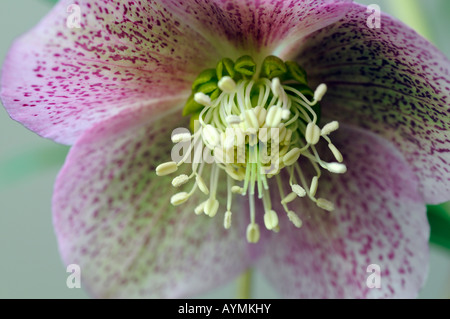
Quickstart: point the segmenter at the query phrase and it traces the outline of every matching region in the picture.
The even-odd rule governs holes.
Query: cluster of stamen
[[[191,130],[181,130],[173,133],[172,142],[184,149],[184,155],[177,159],[160,165],[156,168],[157,175],[161,176],[173,173],[184,163],[191,163],[193,172],[189,175],[183,174],[173,178],[172,185],[177,188],[194,179],[193,186],[189,192],[179,192],[172,196],[171,204],[176,206],[184,203],[193,195],[197,188],[208,197],[194,209],[197,215],[204,214],[214,218],[220,208],[217,198],[218,183],[223,170],[226,174],[228,195],[223,227],[229,229],[232,223],[232,215],[231,211],[233,194],[248,196],[250,209],[250,222],[247,228],[247,240],[251,243],[257,243],[261,234],[256,219],[255,196],[262,200],[264,209],[264,222],[266,229],[279,232],[279,215],[272,208],[268,179],[275,178],[277,184],[282,206],[290,221],[299,229],[303,224],[298,215],[289,208],[289,204],[295,200],[306,196],[322,209],[329,211],[334,209],[333,203],[323,198],[315,198],[322,168],[334,173],[341,174],[346,172],[342,155],[330,139],[329,134],[338,129],[338,122],[333,121],[320,128],[318,124],[319,103],[326,92],[327,86],[323,84],[319,85],[314,92],[307,86],[305,72],[294,62],[283,62],[275,57],[269,57],[263,62],[261,73],[256,77],[256,64],[247,55],[234,62],[229,59],[222,60],[214,71],[206,69],[193,84],[193,93],[185,108],[184,115],[191,115]],[[319,156],[316,146],[320,139],[324,139],[337,162],[325,162]],[[299,163],[300,155],[308,160],[315,173],[311,181],[307,181]],[[288,171],[290,189],[285,193],[279,172],[284,169]],[[209,188],[202,176],[204,164],[211,165]]]

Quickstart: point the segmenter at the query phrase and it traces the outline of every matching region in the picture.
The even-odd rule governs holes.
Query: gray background
[[[88,298],[87,294],[81,289],[67,289],[66,284],[67,274],[58,254],[51,218],[51,201],[53,182],[63,162],[65,147],[59,146],[52,142],[41,138],[10,119],[4,108],[0,106],[0,298]],[[43,0],[1,0],[0,5],[0,64],[2,64],[8,49],[14,38],[32,28],[51,8],[51,4]],[[421,298],[450,298],[450,253],[432,245],[431,250],[431,268],[427,283],[421,293]],[[423,10],[431,23],[432,39],[450,57],[450,43],[448,37],[450,10],[448,0],[425,0]],[[253,298],[277,298],[276,294],[265,281],[260,274],[256,274],[253,288]],[[236,284],[233,282],[201,297],[214,298],[234,298],[236,294]],[[389,12],[391,8],[389,2],[398,0],[377,1],[383,11]],[[20,171],[21,175],[14,174],[14,179],[4,177],[13,170]],[[29,163],[39,164],[39,171],[33,170]],[[376,1],[358,1],[368,4]]]

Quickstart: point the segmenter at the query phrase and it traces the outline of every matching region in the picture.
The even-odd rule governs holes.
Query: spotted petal
[[[372,12],[366,13],[366,7],[354,4],[350,12],[341,21],[314,34],[307,39],[298,56],[302,64],[309,67],[308,72],[310,79],[317,84],[324,81],[329,87],[329,91],[323,102],[323,113],[327,117],[354,124],[380,134],[395,144],[402,152],[420,179],[420,188],[427,203],[437,203],[450,200],[450,61],[430,43],[404,24],[386,15],[381,15],[381,29],[370,29],[366,21],[373,22]]]
[[[228,231],[224,230],[221,210],[215,218],[194,215],[194,208],[203,198],[194,195],[188,202],[175,208],[170,203],[170,198],[174,193],[169,176],[157,177],[154,170],[157,165],[170,159],[170,135],[174,127],[183,124],[178,115],[169,114],[163,117],[149,117],[151,112],[144,109],[118,116],[87,131],[71,150],[56,183],[53,201],[54,224],[62,257],[65,263],[80,265],[85,288],[95,297],[166,297],[170,298],[191,296],[229,280],[244,270],[249,262],[244,234],[246,223],[240,221],[244,214],[233,215],[233,228]],[[161,101],[167,108],[171,105]]]
[[[216,63],[219,56],[215,48],[181,19],[165,8],[164,4],[152,1],[103,1],[97,0],[81,1],[63,0],[33,29],[15,42],[5,61],[1,83],[1,96],[3,103],[12,117],[39,134],[62,143],[71,144],[88,128],[125,110],[132,110],[151,103],[162,96],[189,95],[190,85],[199,71]],[[81,15],[81,28],[69,28],[65,22],[73,22],[72,18],[79,11]],[[74,3],[79,6],[80,11],[74,7]]]
[[[200,30],[204,36],[214,42],[219,39],[225,43],[224,47],[225,53],[229,44],[242,52],[246,52],[263,58],[269,54],[288,50],[304,37],[339,20],[348,10],[348,3],[353,0],[265,0],[258,1],[248,0],[229,0],[225,1],[213,0],[187,1],[163,0],[170,10],[195,25],[195,29]]]
[[[347,127],[337,133],[334,140],[343,154],[349,171],[343,175],[323,175],[320,179],[317,197],[323,197],[335,203],[335,211],[329,212],[319,209],[310,199],[303,199],[291,207],[303,221],[302,229],[296,229],[285,217],[281,222],[280,232],[274,235],[267,246],[267,255],[258,264],[282,296],[292,298],[412,298],[416,296],[424,281],[428,267],[428,242],[429,230],[423,200],[417,189],[418,185],[416,178],[401,154],[391,145],[384,140],[370,133]],[[374,288],[376,275],[380,275],[380,288]],[[327,149],[326,145],[320,153],[325,153]],[[282,212],[281,206],[277,211]]]

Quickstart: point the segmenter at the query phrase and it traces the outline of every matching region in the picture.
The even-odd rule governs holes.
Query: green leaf
[[[430,226],[431,229],[430,242],[448,249],[450,249],[450,213],[441,205],[431,205],[427,207],[427,213]]]

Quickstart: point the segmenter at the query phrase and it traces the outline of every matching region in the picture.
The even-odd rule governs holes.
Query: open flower
[[[38,26],[15,42],[4,64],[1,99],[12,117],[40,135],[73,146],[56,182],[53,203],[54,223],[63,262],[80,265],[85,286],[94,297],[178,297],[194,295],[228,281],[250,266],[260,269],[284,297],[296,298],[365,297],[415,297],[426,276],[429,232],[424,203],[437,203],[450,199],[449,114],[450,62],[432,45],[397,20],[383,14],[381,29],[368,28],[366,8],[348,1],[307,0],[217,1],[128,1],[74,1],[81,8],[81,28],[66,27],[66,9],[73,1],[61,1]],[[281,128],[285,142],[281,169],[267,176],[259,176],[259,159],[249,166],[204,165],[202,173],[195,164],[192,173],[184,166],[166,162],[171,159],[171,133],[176,128],[190,126],[182,111],[188,99],[187,113],[200,115],[204,134],[197,131],[173,137],[178,142],[196,135],[211,148],[223,142],[220,132],[228,126],[245,124],[242,129]],[[372,289],[366,284],[371,263],[381,266],[381,287]],[[212,89],[200,89],[195,81],[201,72],[211,68],[217,72],[199,83],[212,85]],[[194,178],[194,187],[207,193],[183,191],[174,196],[171,185],[187,187]],[[156,176],[155,169],[161,175],[183,169],[177,180]],[[244,141],[250,154],[253,146],[249,138]],[[216,217],[194,215],[195,211]],[[231,189],[246,196],[230,194]],[[335,158],[325,162],[320,156]],[[318,123],[320,109],[323,124]],[[208,188],[203,180],[210,177]]]

